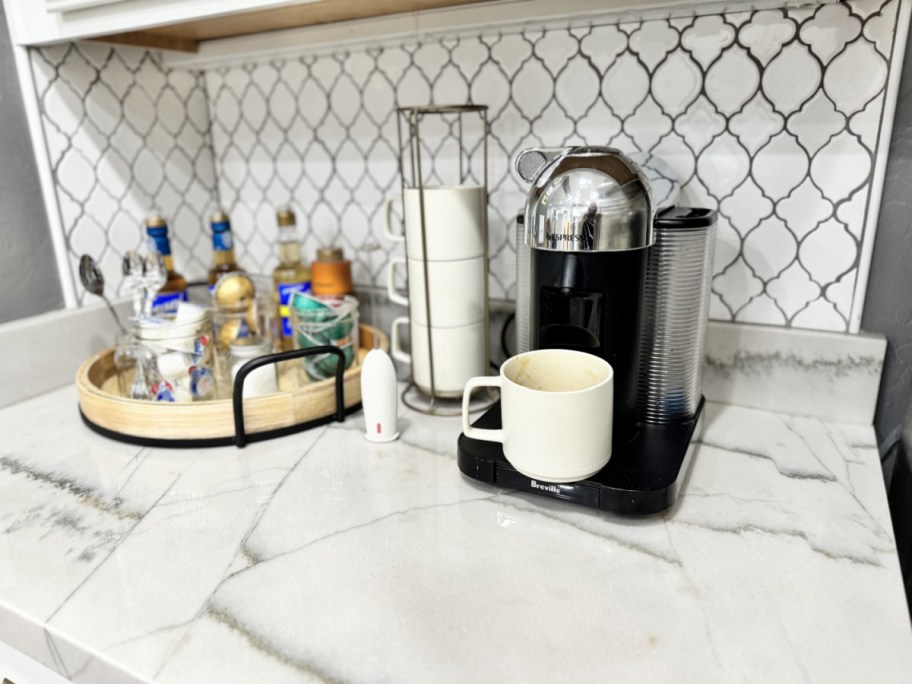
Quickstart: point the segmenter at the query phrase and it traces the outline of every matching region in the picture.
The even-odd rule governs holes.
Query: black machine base
[[[471,439],[462,434],[458,437],[458,466],[462,473],[471,478],[500,486],[565,500],[573,503],[625,515],[648,515],[666,510],[675,502],[688,469],[696,441],[700,436],[704,403],[702,398],[695,415],[689,420],[659,425],[640,423],[635,436],[625,444],[616,447],[607,465],[591,478],[574,483],[558,484],[534,480],[516,471],[506,459],[500,443]],[[481,428],[496,429],[502,427],[499,401],[472,424]]]

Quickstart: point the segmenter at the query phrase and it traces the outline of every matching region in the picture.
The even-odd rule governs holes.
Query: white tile
[[[787,268],[798,254],[798,244],[794,236],[780,219],[771,217],[762,221],[759,226],[748,234],[743,243],[743,256],[753,272],[765,282],[769,282]]]
[[[677,45],[679,37],[677,32],[671,28],[665,20],[645,21],[641,27],[630,35],[629,42],[631,48],[648,68],[652,73],[663,62],[669,52]]]
[[[808,158],[795,137],[784,131],[776,136],[753,157],[752,175],[763,191],[773,200],[778,200],[787,196],[804,180],[808,169]]]
[[[81,202],[86,200],[92,192],[96,179],[94,173],[94,168],[88,159],[82,153],[75,149],[70,149],[63,156],[55,174],[55,179],[61,188],[77,201]]]
[[[872,162],[869,152],[850,133],[844,132],[831,139],[812,160],[810,171],[811,177],[827,198],[837,202],[849,196],[867,181]]]
[[[763,289],[763,282],[758,278],[754,274],[743,258],[738,258],[721,273],[713,277],[712,285],[730,311],[736,313],[754,297],[760,294]]]
[[[760,91],[730,119],[729,128],[752,155],[767,144],[771,138],[782,130],[784,125],[784,119],[773,107]]]
[[[632,54],[624,54],[618,58],[605,74],[602,84],[602,92],[606,100],[618,116],[626,117],[633,113],[645,98],[649,88],[649,74]]]
[[[717,200],[721,200],[726,197],[742,183],[747,179],[751,167],[751,163],[747,153],[734,136],[726,132],[715,138],[700,157],[697,166],[698,173],[703,180],[704,184]]]
[[[746,51],[738,47],[729,48],[710,68],[705,79],[705,90],[710,99],[723,114],[732,115],[753,97],[760,83],[760,75],[754,61],[750,59]]]
[[[743,181],[736,190],[727,196],[720,204],[720,211],[724,213],[742,236],[746,234],[772,213],[773,204],[763,193],[750,177]]]
[[[822,221],[830,217],[833,213],[833,204],[825,198],[817,187],[810,179],[806,179],[785,198],[776,203],[776,215],[785,220],[789,229],[798,239],[802,238]]]
[[[839,4],[832,4],[818,9],[812,19],[802,25],[800,33],[801,39],[810,46],[813,52],[826,64],[845,47],[846,43],[857,38],[861,30],[861,23],[857,17],[851,15],[849,5]]]
[[[798,43],[791,43],[780,52],[769,64],[764,73],[762,81],[764,92],[776,109],[786,116],[799,109],[818,89],[821,77],[820,63],[810,54],[808,48]]]
[[[809,303],[807,307],[794,316],[792,320],[796,328],[804,328],[816,330],[835,330],[843,327],[846,322],[844,316],[840,314],[832,302],[820,298]]]
[[[45,115],[53,126],[65,135],[69,136],[74,134],[78,129],[84,113],[84,107],[81,94],[65,81],[57,81],[51,85],[44,96],[42,103]]]
[[[768,293],[774,298],[790,319],[802,310],[812,301],[820,296],[820,286],[812,280],[803,266],[797,261],[791,264],[782,274],[770,281],[767,287]]]
[[[690,106],[684,114],[675,119],[675,131],[682,136],[695,153],[699,153],[718,135],[727,128],[725,118],[717,111],[715,107],[705,96],[701,95]]]
[[[740,41],[747,46],[753,56],[766,66],[782,51],[784,45],[792,39],[796,32],[795,22],[783,17],[780,10],[766,10],[754,13],[750,18],[750,22],[742,27],[739,32]]]
[[[693,100],[699,95],[703,81],[701,72],[694,61],[681,49],[673,51],[656,70],[653,76],[651,86],[655,99],[665,112],[672,116],[676,116],[684,112]]]
[[[806,102],[800,111],[790,117],[787,126],[788,130],[794,134],[809,153],[813,155],[836,134],[844,129],[846,120],[844,115],[837,111],[831,101],[822,91],[818,91],[811,99]]]
[[[820,283],[831,283],[851,268],[855,262],[856,252],[856,241],[840,222],[835,219],[829,219],[821,224],[803,240],[800,252],[801,262],[815,280]]]
[[[879,14],[868,19],[865,23],[863,33],[866,38],[874,43],[878,51],[885,57],[889,58],[892,52],[893,42],[893,37],[896,27],[897,12],[898,4],[897,0],[892,0],[884,3]]]
[[[849,114],[859,110],[884,87],[888,71],[885,59],[875,50],[874,46],[864,41],[858,41],[848,46],[845,51],[838,55],[827,68],[823,83],[827,94],[842,112]]]
[[[427,38],[394,46],[345,47],[334,53],[292,55],[263,63],[239,64],[201,72],[165,70],[154,54],[128,48],[43,48],[33,59],[37,79],[49,90],[42,97],[52,161],[76,146],[96,172],[80,169],[78,158],[60,165],[61,186],[81,203],[97,182],[141,216],[152,204],[184,194],[200,226],[212,197],[241,215],[235,226],[240,246],[260,268],[271,258],[262,225],[247,217],[291,199],[300,204],[304,243],[332,238],[349,203],[368,218],[350,246],[369,238],[382,244],[379,214],[382,196],[398,188],[395,105],[471,100],[490,106],[489,174],[492,226],[511,222],[527,188],[516,180],[511,164],[518,150],[534,144],[614,144],[629,151],[648,150],[663,157],[680,177],[683,202],[720,206],[732,225],[720,225],[713,315],[769,322],[785,316],[785,324],[838,325],[855,282],[841,276],[859,257],[846,237],[862,235],[867,214],[869,160],[876,152],[897,5],[883,0],[854,0],[807,10],[767,10],[612,25],[597,19],[592,26],[470,31],[453,38]],[[491,254],[494,279],[511,291],[514,276],[509,254],[494,240]],[[428,168],[437,181],[452,173],[453,154],[443,145]],[[208,259],[207,245],[184,239],[194,268]],[[830,286],[837,306],[829,312],[824,303],[795,318]],[[787,273],[779,275],[800,240],[816,229]],[[831,217],[836,206],[844,231],[816,228]],[[106,231],[110,210],[98,204],[98,221]],[[428,120],[422,129],[429,139],[442,139]],[[70,228],[82,209],[63,209]],[[109,135],[113,153],[93,137]]]
[[[681,44],[690,51],[703,68],[707,69],[721,54],[724,49],[731,45],[735,38],[735,30],[719,15],[698,17],[691,26],[682,33]]]

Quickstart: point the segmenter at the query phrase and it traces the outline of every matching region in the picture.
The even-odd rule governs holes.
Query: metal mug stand
[[[482,139],[483,161],[484,212],[482,218],[483,259],[485,267],[484,288],[484,323],[483,328],[486,370],[490,368],[489,256],[487,207],[488,203],[488,130],[487,105],[435,105],[397,108],[398,157],[402,197],[407,187],[419,189],[419,201],[425,296],[425,311],[427,319],[428,355],[430,382],[430,393],[421,390],[414,381],[414,371],[401,397],[406,406],[416,411],[431,415],[448,416],[461,415],[461,397],[446,396],[437,390],[434,371],[434,352],[432,338],[432,318],[427,251],[427,226],[425,212],[424,177],[422,169],[420,123],[426,115],[455,115],[458,129],[457,134],[459,150],[459,178],[461,184],[465,183],[470,173],[463,161],[469,157],[463,141],[463,116],[468,114],[479,115],[483,126]],[[492,406],[496,396],[488,389],[487,399],[481,401],[473,400],[471,411],[482,411]],[[407,126],[408,136],[407,147],[403,144],[403,126]],[[410,170],[412,185],[406,185],[406,170]],[[409,298],[409,321],[413,320],[411,313],[411,298]],[[409,269],[405,268],[407,279]],[[405,158],[408,153],[408,164]]]

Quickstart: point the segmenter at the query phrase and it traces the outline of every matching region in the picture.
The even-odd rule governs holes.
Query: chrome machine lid
[[[525,213],[525,236],[527,245],[536,249],[567,252],[604,252],[634,250],[651,246],[654,241],[653,225],[655,206],[647,177],[634,162],[616,149],[604,147],[579,147],[570,149],[544,164],[532,182]],[[538,152],[532,150],[522,153],[517,162],[518,168],[526,154]]]

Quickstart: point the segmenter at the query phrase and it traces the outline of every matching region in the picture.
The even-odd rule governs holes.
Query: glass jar
[[[213,351],[212,315],[207,310],[190,318],[143,318],[135,321],[133,335],[137,342],[144,350],[142,366],[150,397],[154,401],[175,402],[206,401],[215,399],[218,393],[217,370],[217,359]],[[140,364],[137,360],[137,373]]]
[[[213,311],[213,326],[220,373],[219,378],[221,386],[219,396],[222,400],[231,398],[233,393],[234,364],[231,355],[234,348],[242,349],[249,346],[258,349],[256,356],[275,352],[278,335],[278,318],[275,306],[268,290],[264,289],[241,304],[234,306],[223,306]]]
[[[114,363],[117,375],[117,383],[120,396],[138,400],[151,400],[151,386],[159,380],[158,374],[155,366],[155,358],[154,354],[137,341],[130,333],[117,336],[115,344]]]
[[[344,367],[349,368],[355,360],[359,343],[359,325],[358,302],[354,296],[334,297],[316,297],[299,292],[292,299],[291,313],[294,347],[298,349],[329,345],[340,347],[344,355]],[[303,365],[308,377],[312,380],[321,380],[335,376],[337,356],[329,354],[323,354],[304,358]]]
[[[267,338],[251,336],[236,339],[229,349],[228,362],[230,367],[231,385],[229,392],[233,392],[234,381],[240,368],[246,363],[252,359],[273,353],[272,341]],[[275,393],[278,389],[277,373],[275,364],[270,364],[256,369],[247,375],[244,382],[243,397],[247,398]]]

